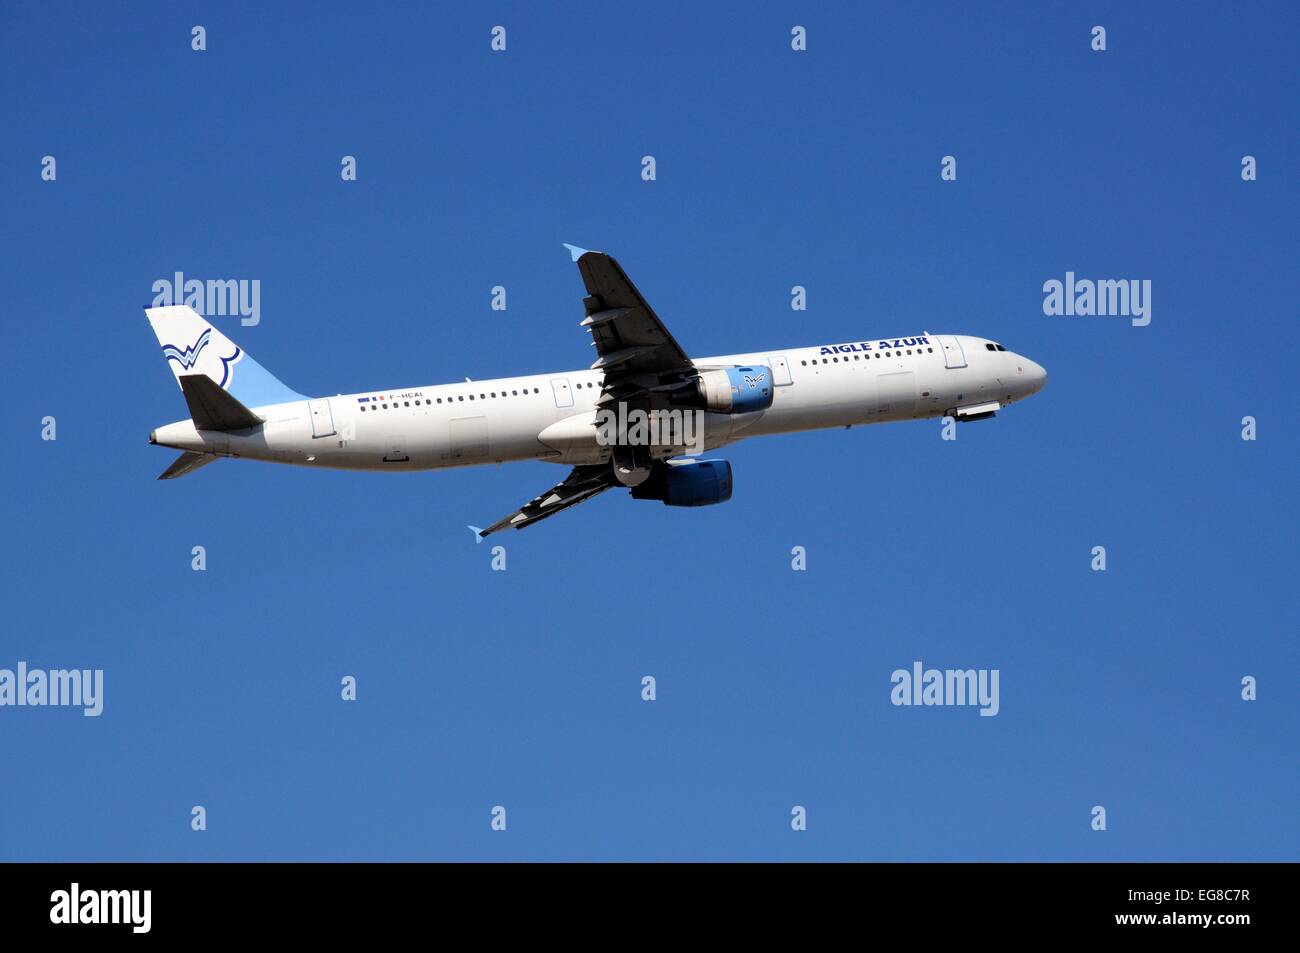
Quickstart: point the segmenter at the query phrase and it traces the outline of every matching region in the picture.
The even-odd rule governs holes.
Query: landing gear
[[[621,485],[631,488],[639,486],[647,480],[653,472],[654,460],[649,448],[642,446],[630,446],[622,445],[614,448],[611,464],[616,478]]]

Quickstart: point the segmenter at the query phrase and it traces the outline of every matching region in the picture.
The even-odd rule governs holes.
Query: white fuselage
[[[156,429],[150,441],[179,449],[316,467],[364,470],[420,470],[532,459],[575,465],[608,460],[610,451],[596,440],[595,405],[601,394],[602,371],[576,371],[378,391],[254,407],[265,423],[249,431],[198,431],[189,419]],[[1047,377],[1041,366],[1014,352],[988,349],[992,343],[980,337],[932,335],[749,353],[697,359],[696,366],[771,366],[775,393],[770,408],[748,414],[705,414],[704,449],[713,450],[743,438],[788,432],[941,416],[986,404],[1004,406],[1037,392]]]

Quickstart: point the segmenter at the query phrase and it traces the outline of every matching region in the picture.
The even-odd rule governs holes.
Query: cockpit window
[[[1007,350],[1004,346],[990,342],[986,342],[985,346],[987,350],[992,351],[1004,352]]]

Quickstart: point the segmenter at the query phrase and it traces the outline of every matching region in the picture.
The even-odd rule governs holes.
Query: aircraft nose
[[[1048,376],[1046,371],[1040,364],[1028,359],[1024,359],[1024,373],[1030,388],[1030,393],[1035,393],[1042,389],[1046,382]]]

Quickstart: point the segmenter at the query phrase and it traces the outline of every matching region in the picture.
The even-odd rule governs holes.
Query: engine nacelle
[[[659,500],[669,506],[702,506],[726,502],[732,496],[732,474],[729,462],[724,460],[694,460],[680,463],[663,463],[656,465],[649,478],[631,489],[632,498]]]
[[[751,366],[707,369],[700,371],[695,381],[698,397],[702,400],[704,409],[720,413],[735,414],[765,410],[771,406],[773,401],[773,387],[771,370],[768,366]]]

